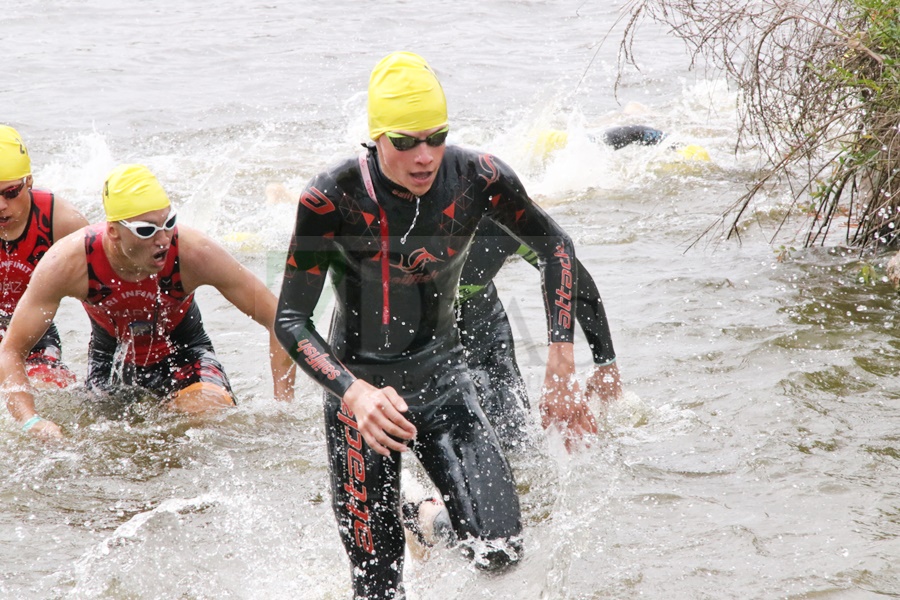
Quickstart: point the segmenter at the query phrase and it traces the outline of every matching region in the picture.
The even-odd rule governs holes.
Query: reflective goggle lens
[[[12,200],[19,196],[26,184],[25,178],[19,185],[10,187],[0,191],[0,196],[7,200]]]
[[[422,139],[407,135],[393,132],[386,132],[385,134],[391,142],[394,148],[399,151],[407,151],[412,149],[422,143],[426,143],[429,147],[439,147],[444,144],[449,132],[449,126],[437,131]]]

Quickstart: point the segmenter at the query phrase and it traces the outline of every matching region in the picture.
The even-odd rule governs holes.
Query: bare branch
[[[834,218],[848,216],[848,239],[861,248],[900,241],[900,136],[897,125],[900,112],[900,0],[634,0],[627,5],[630,15],[620,48],[620,69],[628,63],[636,67],[635,42],[641,24],[648,19],[666,25],[688,48],[692,62],[722,71],[739,89],[737,150],[751,146],[760,148],[768,162],[754,186],[722,215],[721,224],[729,221],[726,238],[737,237],[753,198],[774,186],[787,186],[793,199],[776,232],[776,236],[797,206],[816,206],[800,212],[811,218],[805,244],[824,243]],[[711,226],[701,236],[708,235],[718,227]]]

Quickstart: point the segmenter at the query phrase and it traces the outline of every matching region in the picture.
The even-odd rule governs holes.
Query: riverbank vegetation
[[[810,219],[801,244],[808,246],[835,243],[835,234],[841,234],[841,243],[865,250],[900,246],[900,24],[900,0],[631,0],[626,6],[628,19],[620,49],[620,63],[639,66],[635,42],[642,22],[648,19],[661,23],[688,46],[694,67],[722,71],[739,91],[739,133],[736,148],[760,147],[765,162],[754,185],[722,214],[719,231],[727,237],[738,237],[755,198],[777,188],[790,190],[790,208],[772,238],[773,243],[789,218],[801,214]]]

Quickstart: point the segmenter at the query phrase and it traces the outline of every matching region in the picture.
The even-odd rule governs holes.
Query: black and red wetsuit
[[[543,288],[551,341],[573,341],[574,251],[570,238],[528,196],[512,169],[493,156],[448,145],[432,188],[419,199],[387,179],[381,171],[372,144],[364,157],[345,161],[313,179],[301,195],[275,325],[279,340],[303,369],[326,389],[325,418],[331,466],[333,504],[343,542],[352,563],[355,596],[370,599],[393,598],[400,593],[404,540],[398,509],[400,454],[386,458],[369,449],[356,427],[355,417],[341,399],[357,376],[377,386],[393,386],[409,405],[407,416],[419,433],[410,446],[444,498],[454,530],[460,539],[515,540],[521,532],[520,508],[510,469],[498,440],[479,405],[475,385],[467,367],[456,324],[455,303],[459,279],[478,223],[489,215],[538,254],[544,266]],[[330,270],[336,298],[329,343],[315,330],[311,317]],[[370,172],[377,203],[367,191],[359,162]]]
[[[529,405],[524,382],[516,360],[515,345],[508,317],[492,280],[509,257],[520,254],[532,266],[539,268],[538,256],[530,249],[511,236],[492,219],[483,219],[479,226],[461,277],[458,301],[458,323],[469,366],[479,384],[482,407],[506,449],[518,448],[527,440],[526,411]],[[575,260],[575,275],[577,294],[576,317],[590,347],[595,365],[609,365],[616,358],[605,310],[595,282],[582,263]]]
[[[201,381],[213,383],[230,391],[230,384],[203,327],[201,316],[193,295],[186,293],[182,285],[179,263],[177,227],[173,234],[165,266],[161,272],[136,282],[123,281],[116,275],[103,248],[106,223],[99,223],[86,228],[85,245],[88,272],[89,290],[83,305],[90,319],[92,328],[89,349],[89,366],[86,387],[109,390],[123,386],[137,386],[165,396]]]
[[[33,272],[38,262],[54,242],[53,219],[55,200],[53,194],[48,191],[33,189],[31,193],[31,209],[23,232],[16,240],[3,240],[0,252],[0,272],[3,278],[3,284],[0,290],[0,339],[2,339],[14,311],[30,281]],[[59,361],[61,357],[60,337],[55,324],[51,322],[46,332],[33,348],[25,363],[30,374],[34,366],[49,364],[60,369],[66,369]]]

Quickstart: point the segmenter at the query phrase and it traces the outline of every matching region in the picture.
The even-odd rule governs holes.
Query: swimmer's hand
[[[61,428],[55,423],[42,417],[41,420],[29,428],[26,435],[31,435],[44,440],[55,440],[64,438]]]
[[[586,389],[585,393],[587,398],[596,396],[604,407],[613,401],[621,397],[623,391],[619,371],[615,362],[608,365],[595,366],[588,377],[585,385]]]
[[[358,428],[367,443],[374,451],[385,456],[390,456],[390,450],[404,452],[409,448],[402,440],[413,440],[416,435],[416,428],[401,414],[409,409],[404,400],[392,387],[378,388],[361,379],[357,379],[345,392],[343,400],[356,417]]]
[[[549,348],[547,369],[541,397],[540,409],[542,424],[545,429],[557,425],[564,437],[566,449],[570,452],[575,448],[575,442],[580,440],[587,434],[597,434],[597,426],[594,416],[581,396],[575,375],[574,352],[572,343],[551,343]]]

